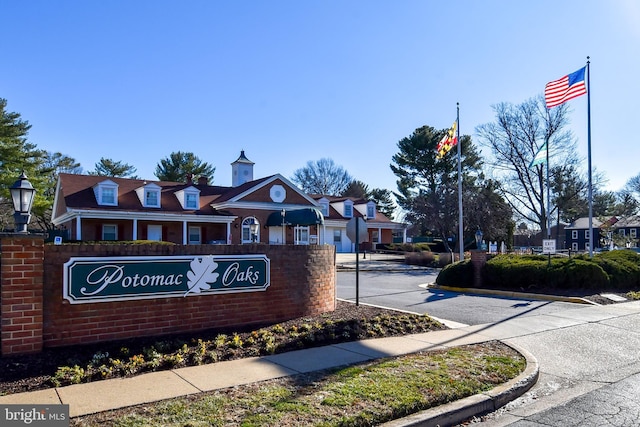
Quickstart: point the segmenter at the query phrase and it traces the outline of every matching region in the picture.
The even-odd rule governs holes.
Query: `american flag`
[[[546,84],[545,89],[545,100],[547,108],[551,108],[561,104],[567,101],[587,93],[585,82],[585,74],[586,66],[577,71],[567,75],[557,80],[552,81]]]

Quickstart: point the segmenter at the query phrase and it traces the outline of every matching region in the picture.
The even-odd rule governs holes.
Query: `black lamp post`
[[[27,233],[27,226],[30,220],[30,213],[34,198],[35,190],[32,185],[28,180],[24,172],[23,172],[20,177],[10,188],[11,195],[14,209],[15,231],[21,233]]]
[[[478,250],[484,249],[483,248],[482,240],[483,234],[480,228],[479,227],[475,233],[476,248],[477,247]]]
[[[363,250],[363,259],[366,259],[366,246]],[[366,214],[365,216],[364,214],[363,219],[366,223],[367,218]],[[358,238],[359,240],[359,237]]]

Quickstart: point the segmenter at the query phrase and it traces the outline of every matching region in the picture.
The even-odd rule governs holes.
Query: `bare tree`
[[[305,167],[296,170],[291,179],[295,183],[303,190],[308,193],[328,195],[337,195],[342,194],[353,180],[346,170],[340,166],[335,164],[333,160],[328,158],[323,158],[317,161],[308,161]]]
[[[568,107],[566,103],[549,110],[545,106],[544,99],[540,96],[529,100],[519,105],[501,103],[493,107],[496,115],[495,122],[481,125],[476,128],[482,146],[488,148],[492,156],[487,159],[487,164],[499,183],[499,189],[515,213],[519,218],[538,225],[543,231],[547,226],[546,195],[546,163],[530,167],[531,161],[542,146],[546,143],[549,148],[550,164],[575,165],[580,163],[575,153],[575,142],[572,133],[564,129],[568,123]]]
[[[624,197],[635,200],[636,208],[640,203],[640,173],[628,180],[625,186],[621,192],[621,195]]]

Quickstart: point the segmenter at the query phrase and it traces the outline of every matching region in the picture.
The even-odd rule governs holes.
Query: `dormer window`
[[[319,203],[321,208],[321,212],[324,217],[328,217],[329,215],[329,202],[328,200],[323,198],[324,199],[319,200]]]
[[[188,209],[197,209],[198,207],[198,195],[194,193],[186,193],[185,196],[185,207]]]
[[[200,209],[200,198],[199,200],[200,191],[195,187],[191,186],[176,192],[175,195],[184,210],[196,210]]]
[[[111,205],[115,205],[116,203],[115,190],[114,188],[106,187],[108,188],[103,188],[101,192],[101,204]]]
[[[346,200],[344,204],[344,217],[349,218],[353,217],[353,202],[349,200]]]
[[[161,208],[161,187],[153,183],[150,183],[136,189],[136,193],[141,202],[143,207],[156,208]]]
[[[375,208],[375,203],[371,202],[370,201],[367,205],[366,211],[366,215],[368,219],[374,219],[376,215]]]
[[[145,190],[145,206],[148,207],[160,207],[160,199],[159,194],[160,192],[156,190]]]
[[[94,193],[96,197],[97,203],[100,205],[113,206],[117,206],[118,202],[117,198],[118,190],[118,185],[111,180],[107,180],[97,184],[94,188]]]

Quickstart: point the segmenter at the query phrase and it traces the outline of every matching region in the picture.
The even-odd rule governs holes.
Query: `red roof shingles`
[[[269,177],[249,182],[237,187],[228,187],[182,183],[162,181],[154,181],[91,175],[63,174],[59,175],[61,195],[66,208],[75,209],[94,209],[120,211],[142,211],[176,213],[213,214],[217,212],[209,205],[215,202],[227,201],[269,178]],[[113,181],[118,187],[118,206],[99,205],[96,199],[93,188],[98,184],[108,180]],[[143,187],[149,183],[153,183],[161,188],[161,208],[144,207],[136,193],[136,189]],[[200,209],[196,211],[183,209],[175,193],[188,187],[194,187],[200,190]]]

